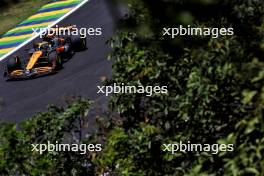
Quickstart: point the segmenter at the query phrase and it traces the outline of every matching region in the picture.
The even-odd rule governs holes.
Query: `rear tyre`
[[[9,58],[7,62],[7,72],[10,73],[13,71],[17,70],[21,70],[22,69],[22,65],[21,60],[18,56],[14,56],[16,57]]]
[[[71,39],[71,44],[75,51],[82,51],[86,49],[87,49],[87,45],[86,38],[84,37],[81,38],[80,36],[72,36]]]

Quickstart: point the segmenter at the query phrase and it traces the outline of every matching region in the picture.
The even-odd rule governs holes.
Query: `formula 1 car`
[[[14,56],[8,59],[4,73],[4,77],[6,77],[8,81],[9,79],[31,78],[41,76],[48,74],[54,73],[61,69],[64,59],[71,57],[75,51],[78,51],[86,49],[86,38],[81,37],[77,35],[78,36],[62,36],[48,35],[43,38],[43,41],[38,42],[33,44],[33,48],[27,50],[29,54],[28,58],[24,59],[18,56]],[[54,29],[52,28],[49,30],[71,29],[72,25],[68,27],[64,27],[59,29],[58,28]]]

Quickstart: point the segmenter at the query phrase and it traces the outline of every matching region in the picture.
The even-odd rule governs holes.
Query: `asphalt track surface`
[[[78,10],[58,24],[64,25],[69,24],[75,24],[79,27],[94,28],[101,27],[103,34],[100,36],[88,36],[87,41],[88,50],[76,53],[73,58],[66,62],[63,69],[59,73],[34,79],[19,81],[12,81],[6,82],[4,78],[0,74],[0,92],[1,104],[0,119],[4,121],[17,122],[30,117],[36,113],[41,111],[45,111],[48,104],[62,104],[66,96],[83,96],[88,98],[94,100],[99,108],[105,106],[106,98],[104,94],[97,94],[97,86],[101,84],[101,77],[106,76],[111,76],[111,63],[106,58],[111,49],[106,45],[106,41],[114,34],[114,26],[116,19],[114,19],[110,9],[106,2],[108,0],[91,0]],[[30,43],[14,54],[17,55],[21,55],[26,58],[28,54],[24,49],[32,47],[32,43]],[[5,61],[0,62],[0,70],[3,71],[5,65]]]

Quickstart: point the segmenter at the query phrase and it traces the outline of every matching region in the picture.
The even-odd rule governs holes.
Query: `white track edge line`
[[[6,54],[1,57],[0,58],[0,62],[4,60],[7,57],[11,55],[29,43],[38,37],[39,37],[42,32],[46,32],[44,31],[38,33],[37,34],[21,44],[13,50]],[[49,29],[53,26],[60,22],[69,16],[81,7],[90,0],[83,0],[83,1],[70,11],[63,16],[47,27],[44,29]]]

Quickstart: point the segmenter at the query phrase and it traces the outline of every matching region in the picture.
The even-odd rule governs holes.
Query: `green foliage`
[[[251,175],[263,176],[264,172],[264,123],[263,119],[264,105],[264,65],[263,61],[264,47],[264,4],[262,0],[237,1],[203,0],[190,0],[186,1],[178,0],[123,0],[129,7],[131,12],[121,25],[120,32],[108,42],[114,50],[109,57],[113,62],[113,77],[104,84],[122,83],[126,85],[145,86],[167,86],[168,94],[155,94],[148,96],[141,94],[115,94],[111,96],[109,106],[111,111],[108,118],[97,118],[99,127],[95,134],[86,139],[82,142],[92,141],[104,143],[103,152],[99,155],[79,155],[75,153],[46,153],[42,155],[29,152],[31,143],[44,143],[48,140],[53,141],[81,142],[83,121],[88,112],[90,102],[82,99],[78,99],[68,104],[67,108],[50,107],[48,112],[40,113],[20,126],[14,125],[3,125],[0,129],[0,173],[7,175],[59,175],[93,175],[107,173],[111,175],[155,175],[190,175],[230,176]],[[208,37],[191,37],[183,36],[173,39],[162,36],[162,28],[167,27],[176,27],[180,24],[198,26],[234,28],[235,36],[221,36],[215,39]],[[189,141],[194,144],[234,144],[234,152],[221,152],[214,154],[207,152],[178,152],[173,155],[162,150],[162,144],[181,142]]]
[[[131,9],[131,13],[122,25],[123,30],[109,42],[113,49],[110,59],[114,60],[113,71],[113,78],[108,83],[121,82],[127,85],[160,86],[168,86],[168,94],[161,94],[150,97],[140,94],[116,94],[111,97],[110,103],[112,110],[119,112],[122,123],[118,129],[114,129],[109,135],[105,150],[100,159],[101,166],[110,172],[119,175],[131,175],[135,174],[144,175],[245,175],[250,174],[263,175],[263,151],[263,87],[264,83],[263,76],[264,5],[261,0],[251,1],[192,1],[164,0],[150,1],[128,0],[127,3]],[[174,39],[162,37],[162,27],[176,27],[180,24],[188,24],[196,26],[219,27],[234,27],[235,36],[222,36],[216,39],[208,37],[178,37]],[[222,152],[218,154],[189,152],[172,155],[167,153],[160,153],[160,146],[164,143],[170,143],[189,140],[193,143],[231,143],[235,145],[235,152]],[[158,131],[150,136],[140,129],[151,125]],[[152,139],[156,139],[155,155],[151,149],[145,151],[143,146],[147,146]],[[135,141],[133,135],[137,131],[137,136],[143,136],[148,139]],[[142,141],[139,145],[137,141]]]
[[[107,143],[105,147],[106,149],[104,155],[97,161],[100,167],[102,163],[103,173],[112,169],[114,175],[115,172],[118,175],[133,175],[137,176],[141,175],[145,175],[146,172],[154,174],[159,167],[159,163],[155,163],[155,162],[159,156],[157,152],[158,148],[156,148],[156,141],[155,137],[158,133],[157,129],[153,125],[140,124],[140,129],[135,129],[128,133],[125,132],[124,129],[116,128],[112,130],[109,138]],[[103,168],[104,165],[107,164],[107,168]],[[153,165],[148,165],[151,161]],[[123,149],[126,148],[126,150]]]
[[[37,114],[32,118],[19,125],[15,124],[1,124],[0,129],[0,175],[77,175],[93,173],[90,154],[82,155],[77,152],[54,152],[50,153],[46,152],[41,155],[37,152],[32,150],[31,144],[45,144],[49,141],[54,144],[58,141],[58,143],[80,143],[84,136],[82,136],[84,123],[88,113],[91,102],[84,99],[78,98],[69,101],[66,108],[59,108],[54,106],[50,106],[47,112]]]

